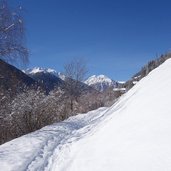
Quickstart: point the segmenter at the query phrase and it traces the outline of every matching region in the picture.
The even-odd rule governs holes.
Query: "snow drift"
[[[0,146],[0,165],[2,170],[9,171],[22,171],[27,170],[44,171],[42,170],[51,171],[109,171],[113,170],[120,171],[152,171],[171,170],[171,106],[171,89],[171,58],[152,72],[138,83],[115,104],[111,108],[107,109],[104,108],[71,118],[64,122],[43,128],[43,129],[32,134],[27,135]]]

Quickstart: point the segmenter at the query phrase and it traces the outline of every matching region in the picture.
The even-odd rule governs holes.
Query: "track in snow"
[[[76,116],[72,117],[65,121],[45,127],[42,129],[33,133],[27,135],[14,140],[1,146],[0,147],[0,164],[2,168],[5,168],[5,171],[51,171],[51,165],[56,154],[62,149],[67,147],[74,142],[77,141],[84,136],[91,130],[92,130],[94,126],[101,117],[103,117],[108,108],[102,108],[92,111],[86,114],[80,114]],[[6,152],[9,150],[11,153]],[[10,150],[8,144],[10,144]],[[16,146],[17,143],[17,148]]]

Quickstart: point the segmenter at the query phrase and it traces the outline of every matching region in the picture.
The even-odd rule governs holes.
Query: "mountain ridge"
[[[5,93],[3,92],[10,93],[12,95],[14,95],[18,93],[19,92],[23,91],[26,87],[29,88],[38,88],[39,86],[42,87],[36,81],[24,73],[20,70],[13,66],[0,59],[0,81],[1,93]]]

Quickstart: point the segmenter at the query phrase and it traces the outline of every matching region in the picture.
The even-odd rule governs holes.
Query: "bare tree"
[[[64,72],[66,77],[65,78],[65,91],[68,96],[70,100],[70,106],[72,112],[73,110],[73,106],[75,100],[77,102],[78,97],[81,95],[82,91],[82,89],[84,85],[82,82],[84,80],[88,70],[87,71],[87,66],[85,61],[82,59],[73,59],[73,60],[64,65],[65,72]]]
[[[88,72],[87,67],[85,60],[81,59],[83,58],[79,58],[77,59],[73,59],[64,65],[65,72],[65,76],[68,78],[70,78],[77,81],[82,82],[84,80],[87,73]]]
[[[24,21],[22,15],[22,9],[21,7],[16,10],[17,11],[12,11],[8,4],[7,0],[0,0],[0,58],[8,62],[17,62],[21,61],[25,63],[29,62],[28,61],[28,51],[26,47],[24,45]]]

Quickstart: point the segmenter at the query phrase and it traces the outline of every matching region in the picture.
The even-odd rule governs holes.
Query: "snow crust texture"
[[[128,92],[124,95],[110,108],[102,108],[85,114],[81,114],[70,118],[63,122],[46,127],[38,131],[14,140],[5,144],[0,146],[0,162],[1,170],[6,171],[91,171],[171,171],[171,95],[171,58],[159,67],[151,72],[148,76],[144,78],[139,82]]]

